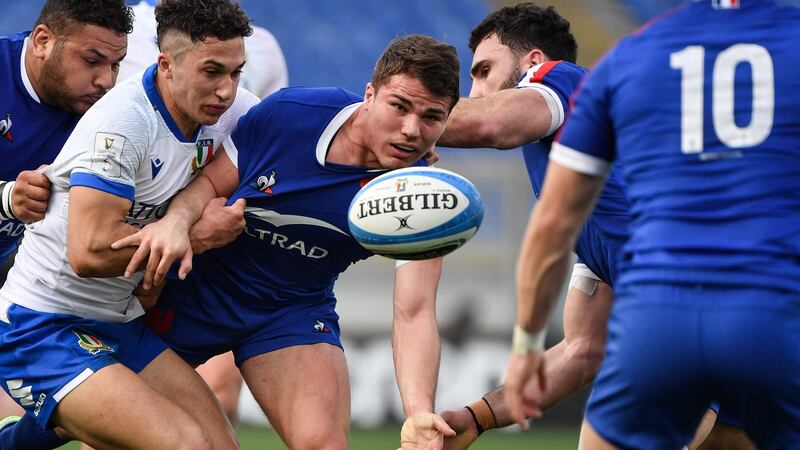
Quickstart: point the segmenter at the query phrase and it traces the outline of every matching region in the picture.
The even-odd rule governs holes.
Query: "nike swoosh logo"
[[[349,237],[349,234],[343,231],[334,225],[318,219],[305,216],[295,215],[284,215],[272,210],[266,210],[254,207],[246,207],[245,213],[258,219],[269,223],[277,227],[288,225],[303,225],[316,226],[332,230]]]

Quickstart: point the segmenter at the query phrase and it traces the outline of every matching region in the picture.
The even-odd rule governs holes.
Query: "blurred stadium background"
[[[463,174],[477,185],[486,203],[486,216],[481,231],[469,244],[446,259],[445,272],[439,289],[438,316],[444,340],[437,408],[446,409],[462,406],[500,383],[505,367],[515,310],[513,279],[518,246],[533,200],[519,151],[441,149],[440,166]],[[362,94],[375,61],[388,41],[399,34],[424,33],[456,45],[462,64],[462,95],[468,95],[471,53],[467,45],[470,30],[490,11],[514,1],[488,0],[241,0],[241,4],[255,22],[273,32],[286,56],[290,85],[340,86]],[[348,270],[336,287],[352,386],[353,449],[396,448],[401,407],[394,379],[390,346],[392,262],[378,257]],[[543,0],[540,5],[552,5],[570,21],[579,45],[579,63],[588,67],[620,37],[663,10],[677,4],[680,0]],[[546,449],[575,448],[586,391],[548,412],[533,428],[530,436],[500,432],[490,433],[473,448],[496,449]],[[241,437],[244,449],[282,448],[274,434],[259,427],[266,422],[249,394],[243,392]],[[44,0],[1,0],[0,36],[31,28]],[[548,338],[551,345],[562,338],[560,315],[556,314]]]

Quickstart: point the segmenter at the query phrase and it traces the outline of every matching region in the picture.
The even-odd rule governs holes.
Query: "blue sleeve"
[[[613,161],[616,157],[615,138],[611,116],[611,109],[610,96],[612,91],[611,84],[611,70],[614,53],[612,51],[588,74],[581,85],[573,95],[571,115],[562,128],[557,140],[560,145],[595,158],[609,162]]]
[[[81,172],[74,172],[70,178],[70,187],[79,186],[89,187],[120,197],[133,201],[135,193],[134,187],[126,184],[112,181],[91,173]]]

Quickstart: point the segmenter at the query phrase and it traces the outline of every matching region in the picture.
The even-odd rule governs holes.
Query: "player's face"
[[[522,73],[521,63],[524,59],[515,54],[511,48],[501,43],[496,34],[492,34],[481,42],[475,49],[471,71],[472,87],[469,97],[481,97],[505,89],[513,88],[517,83]]]
[[[173,58],[171,67],[172,93],[178,115],[189,122],[210,125],[216,123],[220,117],[233,103],[240,79],[241,71],[245,62],[244,43],[241,37],[225,40],[209,37],[202,42],[196,43],[186,50],[175,62]]]
[[[116,82],[119,66],[127,51],[127,35],[99,26],[87,24],[76,27],[70,34],[63,36],[50,35],[52,41],[44,46],[44,60],[38,88],[44,102],[78,114],[84,113],[108,91]]]
[[[410,166],[432,148],[443,132],[449,112],[450,98],[435,96],[417,79],[407,74],[398,74],[393,76],[376,91],[370,82],[365,95],[365,103],[368,114],[369,143],[376,160],[375,166],[390,169],[395,169]]]

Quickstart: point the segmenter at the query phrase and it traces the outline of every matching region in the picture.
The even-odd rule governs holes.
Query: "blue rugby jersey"
[[[649,282],[702,284],[735,287],[747,286],[800,292],[800,114],[800,56],[795,48],[800,39],[800,10],[766,1],[743,1],[732,9],[711,1],[688,2],[621,41],[589,75],[576,98],[573,113],[550,157],[559,163],[585,173],[602,174],[616,159],[626,180],[634,218],[625,252],[630,262],[621,275],[621,283]]]
[[[198,289],[171,289],[167,293],[198,292],[210,298],[225,298],[232,302],[257,302],[269,309],[297,303],[310,303],[334,299],[333,285],[339,274],[352,264],[373,255],[351,237],[348,229],[347,214],[350,201],[364,184],[385,171],[325,162],[328,148],[335,134],[362,102],[362,97],[338,88],[286,88],[265,99],[241,119],[237,129],[225,145],[231,160],[237,163],[241,183],[228,202],[243,198],[247,200],[245,230],[233,243],[195,257],[192,272],[183,283],[193,283]]]
[[[625,194],[625,184],[619,175],[619,171],[615,169],[610,173],[605,187],[596,205],[592,216],[586,221],[576,244],[575,251],[581,261],[596,275],[612,286],[618,271],[618,263],[621,248],[628,236],[629,212],[629,204]],[[551,61],[532,68],[524,75],[518,84],[518,88],[528,88],[535,89],[548,98],[555,101],[553,123],[547,136],[538,141],[524,145],[522,150],[528,173],[536,198],[540,196],[550,152],[554,137],[570,113],[570,97],[586,74],[586,69],[571,63],[562,61]]]
[[[64,110],[42,103],[33,89],[24,67],[24,52],[29,31],[0,38],[0,66],[4,67],[0,75],[0,154],[0,180],[13,182],[23,170],[33,170],[44,164],[51,163],[62,147],[80,117]],[[24,224],[16,220],[0,220],[0,263],[16,250],[18,242],[24,230]]]

